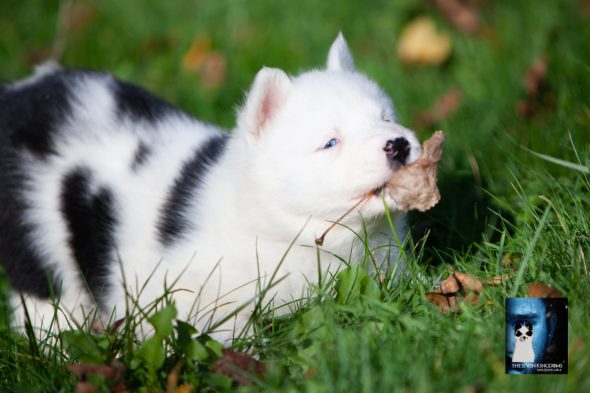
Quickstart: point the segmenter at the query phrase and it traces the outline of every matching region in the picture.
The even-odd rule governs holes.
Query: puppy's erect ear
[[[335,40],[332,45],[329,52],[327,62],[327,69],[333,71],[342,71],[355,72],[355,66],[353,58],[350,50],[341,32],[340,32]]]
[[[250,135],[257,137],[262,133],[264,128],[282,105],[291,87],[291,82],[286,73],[278,69],[264,67],[259,71],[247,96],[245,105],[241,110],[238,117],[238,124],[239,128],[245,130]]]

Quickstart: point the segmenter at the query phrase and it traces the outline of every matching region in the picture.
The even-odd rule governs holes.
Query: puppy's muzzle
[[[406,138],[400,137],[393,140],[388,140],[384,148],[383,149],[385,152],[389,162],[393,167],[398,167],[400,163],[401,165],[405,165],[408,157],[410,153],[410,144]]]

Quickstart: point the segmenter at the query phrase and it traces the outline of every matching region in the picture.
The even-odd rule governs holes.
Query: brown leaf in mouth
[[[437,186],[437,179],[438,165],[442,156],[442,145],[446,137],[444,131],[436,131],[431,137],[423,143],[423,148],[422,155],[414,162],[401,168],[395,174],[386,186],[386,190],[396,203],[399,210],[404,211],[414,210],[425,211],[433,207],[440,199],[440,193]]]

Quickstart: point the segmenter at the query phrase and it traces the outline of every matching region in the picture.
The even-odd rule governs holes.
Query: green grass
[[[389,279],[374,279],[353,268],[345,271],[317,292],[292,318],[280,319],[249,342],[243,342],[237,347],[251,350],[269,365],[268,377],[255,383],[253,390],[338,392],[349,391],[486,391],[590,391],[590,272],[590,18],[577,0],[485,2],[481,11],[486,28],[477,36],[457,32],[442,19],[429,1],[411,0],[331,3],[308,0],[292,2],[266,0],[253,2],[221,0],[212,2],[137,0],[122,1],[106,0],[89,4],[87,21],[67,31],[62,61],[66,65],[108,69],[120,77],[141,84],[202,119],[232,128],[235,110],[258,69],[264,65],[278,67],[292,73],[323,65],[329,44],[342,29],[356,57],[357,67],[376,80],[393,97],[401,124],[416,128],[418,112],[432,107],[437,97],[452,87],[461,89],[463,99],[457,112],[427,129],[416,129],[423,140],[436,128],[448,132],[440,178],[443,201],[429,213],[412,215],[415,243],[424,250],[409,257],[410,265],[433,279],[446,276],[452,269],[487,278],[506,273],[514,277],[502,285],[486,289],[477,306],[465,307],[459,315],[443,315],[424,299],[433,286],[410,276],[393,285]],[[174,310],[163,301],[158,315],[151,319],[159,333],[144,343],[134,335],[135,322],[129,321],[119,330],[98,335],[81,330],[65,334],[61,341],[32,340],[9,331],[6,306],[0,308],[0,390],[26,392],[73,391],[74,377],[64,366],[76,361],[106,363],[116,360],[127,366],[125,383],[134,390],[166,390],[167,377],[177,364],[182,365],[180,381],[193,384],[199,391],[230,390],[230,380],[207,371],[209,366],[219,355],[219,347],[205,336],[196,341],[187,340],[191,327],[174,322]],[[513,295],[525,296],[528,283],[541,282],[555,287],[569,298],[569,374],[560,376],[508,376],[504,374],[504,298]],[[28,76],[33,62],[47,54],[54,45],[59,2],[3,0],[0,4],[0,79],[7,80]],[[443,66],[422,68],[402,65],[396,56],[396,44],[404,24],[421,13],[432,16],[453,37],[453,55]],[[226,72],[220,84],[209,87],[199,74],[181,66],[193,41],[205,38],[226,61]],[[523,76],[535,57],[547,55],[548,77],[538,111],[528,119],[515,111],[516,101],[526,98]],[[511,254],[515,269],[502,263]],[[96,381],[107,392],[108,381]],[[0,279],[3,293],[8,285]]]

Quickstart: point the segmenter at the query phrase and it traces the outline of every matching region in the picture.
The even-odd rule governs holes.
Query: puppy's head
[[[420,154],[420,145],[413,132],[396,123],[392,102],[376,84],[355,69],[353,58],[343,37],[339,35],[330,49],[326,69],[314,70],[292,78],[279,69],[263,68],[257,75],[238,118],[237,132],[244,138],[247,151],[245,163],[247,175],[268,198],[269,203],[303,216],[313,216],[332,221],[368,194],[374,195],[358,208],[366,219],[384,212],[384,207],[378,190],[391,178],[400,167],[417,159]],[[395,202],[385,199],[391,209],[395,209]]]
[[[532,325],[530,322],[526,321],[520,321],[522,322],[518,322],[515,326],[514,334],[517,342],[525,342],[531,340],[533,335],[533,330]]]

